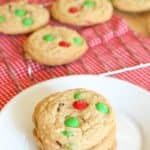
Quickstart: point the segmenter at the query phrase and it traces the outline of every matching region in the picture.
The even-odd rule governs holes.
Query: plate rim
[[[5,105],[0,113],[0,121],[2,124],[3,117],[7,111],[13,107],[18,102],[22,100],[18,98],[30,93],[30,89],[31,91],[31,92],[44,86],[47,87],[47,86],[50,87],[52,85],[57,86],[59,84],[59,80],[64,83],[64,80],[66,83],[66,80],[74,81],[76,79],[80,81],[83,79],[84,79],[83,82],[87,82],[85,81],[89,79],[92,81],[92,79],[93,79],[95,83],[97,78],[100,84],[102,81],[105,85],[105,80],[107,84],[107,85],[111,84],[115,82],[119,84],[117,85],[122,88],[126,88],[123,86],[127,86],[127,88],[133,88],[133,91],[137,91],[139,94],[144,95],[149,98],[144,100],[146,100],[145,102],[149,103],[149,99],[150,95],[149,91],[147,91],[127,81],[125,81],[118,79],[110,77],[106,77],[98,75],[70,75],[68,76],[60,77],[47,80],[40,82],[37,83],[25,89],[19,93],[15,96],[11,98],[9,102]],[[103,80],[104,78],[104,82]]]
[[[8,103],[4,105],[4,106],[0,111],[0,118],[1,116],[1,115],[9,106],[10,105],[15,102],[17,97],[24,93],[33,88],[35,88],[39,86],[48,82],[56,82],[57,80],[61,80],[69,78],[78,78],[82,77],[91,78],[95,78],[93,77],[111,80],[114,80],[123,84],[128,84],[128,85],[133,87],[142,92],[145,94],[150,96],[150,92],[149,91],[138,86],[128,81],[119,79],[117,78],[104,76],[96,75],[87,75],[81,74],[83,75],[71,75],[58,77],[54,78],[39,82],[35,84],[24,89],[16,95],[11,98]]]

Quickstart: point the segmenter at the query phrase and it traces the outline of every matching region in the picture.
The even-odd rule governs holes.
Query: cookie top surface
[[[39,63],[47,65],[60,65],[68,63],[73,61],[77,59],[83,55],[87,49],[87,45],[85,40],[84,39],[80,34],[73,30],[65,27],[52,26],[48,26],[44,28],[37,31],[30,36],[27,40],[24,45],[24,49],[26,52],[31,58]]]
[[[148,24],[147,22],[148,27],[148,31],[150,35],[150,15],[149,13],[148,20]]]
[[[77,1],[73,0],[69,0],[69,3],[68,0],[56,0],[52,6],[51,11],[53,17],[57,20],[64,23],[81,26],[86,26],[93,25],[99,23],[104,22],[111,18],[113,10],[112,4],[108,1],[110,0],[79,0]]]
[[[104,142],[103,140],[110,135],[113,134],[115,140],[115,119],[114,114],[110,105],[104,97],[95,92],[83,89],[75,89],[73,90],[67,90],[69,91],[55,93],[46,98],[37,105],[34,112],[33,116],[33,120],[35,124],[34,134],[38,141],[39,146],[45,150],[88,150],[97,145]],[[107,144],[107,138],[105,142]]]
[[[139,12],[146,11],[150,10],[150,0],[112,0],[114,6],[120,10],[130,12]]]
[[[5,4],[0,6],[0,32],[7,34],[20,34],[27,33],[31,32],[40,27],[48,23],[49,19],[49,14],[48,10],[39,5],[33,4],[29,4],[25,2],[10,2],[12,3],[7,3]]]

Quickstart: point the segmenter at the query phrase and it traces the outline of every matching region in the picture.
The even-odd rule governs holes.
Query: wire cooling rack
[[[89,49],[86,55],[80,59],[73,63],[66,65],[61,66],[66,70],[66,75],[77,74],[81,73],[98,74],[104,76],[113,75],[119,73],[133,70],[145,67],[150,66],[150,40],[146,43],[144,39],[128,29],[127,26],[118,27],[117,22],[112,20],[118,19],[114,16],[111,21],[103,24],[90,27],[82,28],[77,28],[78,32],[80,32],[87,40],[89,44]],[[25,70],[29,79],[35,83],[39,81],[36,78],[33,73],[34,72],[35,64],[30,60],[26,59],[20,39],[18,36],[7,36],[9,42],[11,42],[12,47],[15,47],[23,62],[25,66]],[[14,69],[13,65],[7,56],[6,46],[0,46],[0,58],[6,66],[8,74],[14,82],[15,85],[20,92],[23,88],[17,75],[16,69]],[[45,69],[53,76],[51,69],[52,67],[45,66],[40,64],[40,69]],[[52,4],[50,2],[45,0],[41,0],[42,7],[46,7]],[[134,47],[129,38],[134,39]],[[2,41],[5,42],[3,37],[6,36],[2,34]],[[103,55],[107,55],[107,59],[104,59]],[[60,66],[53,68],[59,70]],[[82,72],[78,72],[77,70],[85,70]],[[57,24],[56,22],[52,22],[52,24]],[[21,39],[25,39],[24,35]],[[31,2],[38,2],[35,0]],[[124,21],[123,24],[127,24]],[[128,59],[124,58],[127,57]],[[76,70],[76,73],[75,71],[72,70]],[[128,36],[128,38],[125,37]]]

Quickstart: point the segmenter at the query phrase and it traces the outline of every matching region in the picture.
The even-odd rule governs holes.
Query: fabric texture
[[[137,35],[130,30],[127,25],[125,21],[120,17],[114,14],[111,20],[103,24],[99,24],[91,27],[81,27],[83,28],[68,26],[75,29],[84,36],[88,43],[89,47],[88,52],[80,59],[72,63],[65,65],[53,67],[44,66],[24,59],[23,46],[22,46],[24,42],[28,35],[20,35],[12,36],[0,34],[0,83],[1,87],[0,92],[0,109],[14,96],[24,89],[32,85],[45,80],[57,77],[69,75],[80,74],[101,74],[107,72],[135,66],[142,64],[146,64],[150,62],[150,39],[143,37]],[[137,69],[133,71],[129,71],[113,75],[111,76],[113,77],[128,81],[132,83],[140,86],[150,91],[150,67],[146,67],[141,69]],[[40,2],[44,4],[51,2],[48,0],[31,0],[35,3]],[[28,66],[30,67],[29,71],[33,70],[32,71],[32,77],[29,77],[27,70]],[[59,23],[54,21],[50,21],[49,25],[60,25]],[[1,0],[0,4],[1,4],[7,1]]]

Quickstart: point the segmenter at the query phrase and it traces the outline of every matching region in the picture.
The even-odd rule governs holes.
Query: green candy
[[[16,9],[15,11],[15,15],[19,17],[22,17],[26,15],[26,11],[23,9]]]
[[[80,99],[81,97],[81,93],[75,93],[74,95],[74,99]]]
[[[27,18],[23,19],[23,24],[26,26],[31,26],[33,24],[33,20],[30,18]]]
[[[107,105],[103,103],[98,102],[95,106],[96,106],[96,109],[104,114],[108,114],[109,113],[109,109]]]
[[[45,35],[44,37],[43,35],[43,40],[48,41],[52,41],[56,38],[52,35]]]
[[[85,6],[92,8],[96,5],[95,4],[92,0],[86,0],[84,3]]]
[[[69,127],[76,128],[80,126],[80,121],[78,119],[74,117],[69,117],[71,118],[66,119],[64,123],[65,125],[65,126]]]
[[[75,38],[73,39],[75,44],[78,45],[83,45],[83,40],[80,38]]]
[[[66,130],[62,132],[64,136],[68,137],[73,136],[73,135],[72,131],[71,131]]]
[[[0,23],[3,23],[5,21],[5,17],[4,16],[0,16]]]

